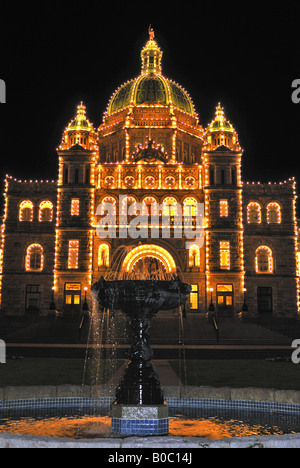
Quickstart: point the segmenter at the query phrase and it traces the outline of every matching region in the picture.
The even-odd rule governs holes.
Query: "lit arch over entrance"
[[[156,259],[162,263],[167,273],[171,273],[176,272],[176,265],[174,260],[171,254],[166,250],[159,246],[155,245],[142,245],[133,249],[126,257],[123,263],[123,270],[129,273],[131,273],[134,267],[140,260],[144,258],[151,257]]]

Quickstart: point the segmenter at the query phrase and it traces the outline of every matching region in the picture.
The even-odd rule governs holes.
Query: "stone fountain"
[[[165,403],[158,376],[151,362],[153,354],[150,345],[150,336],[151,320],[158,311],[177,308],[185,303],[191,291],[191,286],[183,283],[179,278],[170,281],[150,280],[125,280],[107,281],[102,278],[91,287],[101,307],[114,311],[120,310],[129,317],[132,330],[132,346],[129,353],[130,361],[122,381],[116,391],[116,399],[112,409],[112,433],[131,435],[168,435],[168,408]]]

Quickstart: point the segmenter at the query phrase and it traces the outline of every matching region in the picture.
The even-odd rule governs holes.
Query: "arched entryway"
[[[128,273],[136,272],[140,272],[144,275],[150,275],[159,269],[164,273],[168,273],[168,274],[176,272],[176,265],[174,260],[172,256],[168,251],[161,247],[156,245],[150,245],[141,245],[133,249],[126,257],[123,263],[123,270]]]

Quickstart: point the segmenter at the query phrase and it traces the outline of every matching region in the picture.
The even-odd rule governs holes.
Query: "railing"
[[[215,330],[217,341],[219,344],[219,329],[216,318],[214,317],[216,316],[213,316],[212,321],[213,326]]]

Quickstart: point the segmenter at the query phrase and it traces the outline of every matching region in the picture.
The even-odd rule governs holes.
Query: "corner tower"
[[[243,152],[238,141],[238,136],[230,122],[226,119],[224,110],[219,103],[216,109],[215,117],[206,129],[204,136],[204,147],[203,156],[205,180],[204,184],[206,229],[206,280],[207,290],[211,292],[214,304],[216,304],[218,315],[223,316],[232,316],[234,312],[241,312],[244,296],[244,275],[243,232],[241,161]]]
[[[83,292],[89,290],[92,282],[93,223],[95,190],[95,168],[98,156],[96,133],[93,126],[86,117],[86,109],[81,102],[77,109],[77,114],[64,131],[61,144],[58,149],[59,165],[56,230],[54,281],[55,302],[58,310],[63,310],[65,316],[71,315],[75,316],[79,315],[82,308]]]

